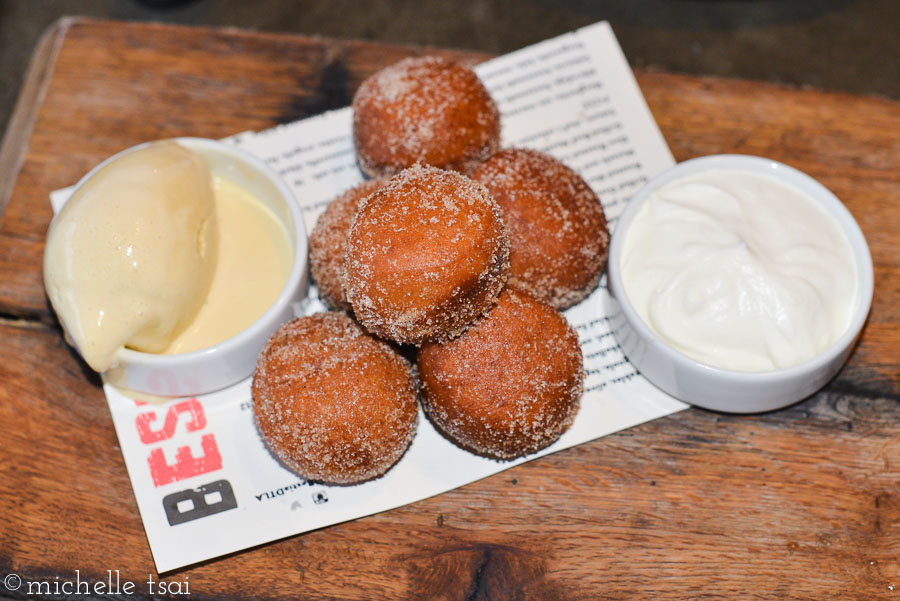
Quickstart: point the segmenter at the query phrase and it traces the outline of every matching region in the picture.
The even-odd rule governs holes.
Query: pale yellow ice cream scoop
[[[218,242],[215,200],[210,170],[200,157],[174,142],[166,141],[145,145],[106,164],[80,186],[52,222],[48,232],[44,260],[44,284],[50,300],[70,340],[94,371],[103,372],[115,362],[115,355],[123,346],[150,353],[162,352],[195,317],[206,298],[217,264]]]

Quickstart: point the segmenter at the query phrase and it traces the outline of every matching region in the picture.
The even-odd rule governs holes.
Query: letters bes
[[[158,488],[172,483],[222,470],[222,460],[214,433],[204,431],[208,423],[201,403],[196,397],[168,405],[162,424],[158,425],[159,413],[163,408],[156,409],[136,400],[137,406],[147,408],[137,415],[135,426],[141,442],[149,447],[147,462],[154,486]],[[171,527],[238,507],[230,482],[224,478],[195,488],[183,490],[166,495],[161,502]],[[175,462],[171,464],[167,461],[164,449],[172,450],[174,437],[179,424],[183,424],[185,431],[200,440],[201,454],[195,457],[188,445],[174,447]]]

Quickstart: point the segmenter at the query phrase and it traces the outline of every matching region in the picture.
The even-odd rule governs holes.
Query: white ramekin
[[[846,361],[866,321],[873,297],[873,268],[869,249],[862,232],[851,214],[836,196],[810,176],[777,161],[745,155],[715,155],[685,161],[650,180],[632,199],[618,220],[610,246],[608,270],[609,312],[615,337],[628,359],[648,380],[672,396],[697,406],[731,413],[755,413],[782,408],[809,396],[824,386],[839,370]],[[640,317],[625,294],[620,266],[624,239],[640,207],[653,192],[671,181],[709,170],[741,170],[769,175],[804,192],[834,217],[846,234],[855,257],[858,276],[858,291],[850,323],[843,335],[817,357],[788,368],[765,372],[743,372],[714,367],[700,362],[675,349],[653,331]]]
[[[165,397],[195,396],[222,389],[250,376],[255,368],[258,355],[272,333],[283,323],[294,317],[295,304],[306,296],[308,288],[307,238],[301,210],[291,189],[278,175],[258,159],[239,149],[215,140],[185,137],[174,140],[203,158],[213,173],[246,189],[268,207],[285,227],[294,255],[293,265],[286,283],[278,297],[265,313],[246,329],[232,337],[211,347],[192,352],[170,355],[146,353],[124,348],[116,355],[116,365],[102,374],[104,381],[124,390]],[[78,182],[73,191],[82,185],[96,172],[111,161],[125,154],[146,146],[141,144],[114,155],[93,169]]]

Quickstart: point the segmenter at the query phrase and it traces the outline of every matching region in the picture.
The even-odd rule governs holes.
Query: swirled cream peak
[[[848,326],[857,293],[856,267],[849,241],[835,219],[806,194],[770,176],[737,170],[713,170],[669,182],[647,198],[627,230],[621,264],[625,293],[645,323],[677,349],[709,365],[741,371],[767,371],[789,367],[815,357],[838,339]]]
[[[44,260],[44,283],[49,298],[70,340],[93,369],[101,373],[113,364],[117,351],[124,346],[146,352],[162,352],[194,318],[206,299],[217,264],[218,242],[215,201],[210,171],[203,159],[173,141],[156,142],[123,155],[102,167],[79,187],[54,219],[48,232]]]

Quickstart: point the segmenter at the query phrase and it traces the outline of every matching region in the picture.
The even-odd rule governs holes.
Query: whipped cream
[[[849,240],[835,219],[806,194],[768,175],[736,170],[713,170],[669,182],[647,198],[631,223],[624,242],[620,267],[625,292],[643,321],[672,346],[705,364],[738,371],[768,371],[786,368],[815,357],[836,341],[848,327],[857,293],[856,265]]]

